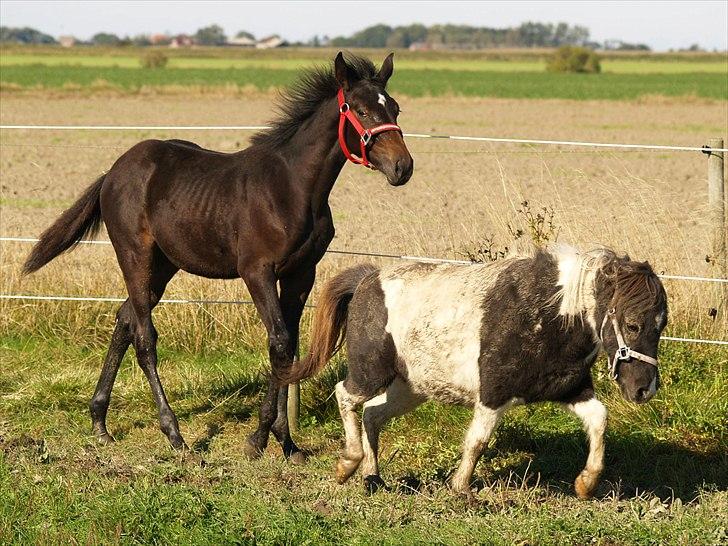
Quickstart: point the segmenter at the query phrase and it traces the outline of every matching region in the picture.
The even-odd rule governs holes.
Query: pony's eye
[[[632,333],[638,333],[640,329],[639,325],[632,323],[628,323],[627,326],[628,331]]]
[[[357,109],[357,114],[361,117],[367,117],[367,112],[363,110],[359,109],[358,111]]]

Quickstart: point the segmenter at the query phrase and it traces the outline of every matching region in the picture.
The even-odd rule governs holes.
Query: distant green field
[[[393,92],[411,96],[442,95],[485,96],[511,98],[544,98],[622,100],[648,95],[681,96],[694,96],[719,100],[728,98],[728,78],[721,73],[648,74],[626,73],[621,74],[605,73],[597,75],[555,74],[542,71],[526,71],[514,72],[419,68],[400,68],[396,72],[391,85]],[[76,66],[32,64],[28,65],[3,65],[0,71],[0,80],[5,88],[9,87],[49,89],[112,88],[134,93],[144,87],[184,86],[213,87],[230,85],[243,87],[250,86],[263,90],[284,86],[293,82],[300,73],[300,69],[259,67],[243,68],[169,68],[153,70],[116,66]]]
[[[396,60],[397,69],[441,70],[487,72],[511,72],[544,71],[546,62],[542,59],[470,59],[466,58],[452,59],[405,58]],[[674,74],[697,73],[726,74],[728,67],[725,62],[707,61],[691,61],[612,59],[604,59],[602,63],[602,72],[624,74]],[[305,57],[281,57],[277,58],[249,57],[184,57],[172,56],[168,64],[168,68],[239,69],[299,69],[310,66],[318,61]],[[40,64],[50,66],[70,66],[138,68],[140,64],[139,56],[80,55],[66,56],[46,54],[1,54],[0,59],[0,68],[12,66]],[[320,62],[326,62],[326,56],[321,56]]]

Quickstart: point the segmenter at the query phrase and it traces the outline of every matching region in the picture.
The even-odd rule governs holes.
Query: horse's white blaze
[[[479,358],[481,351],[481,330],[483,311],[481,304],[487,292],[494,284],[499,273],[509,264],[505,262],[485,265],[461,266],[446,264],[434,266],[404,266],[382,271],[380,279],[388,315],[386,331],[392,336],[399,360],[406,366],[406,378],[416,394],[429,395],[443,402],[460,403],[471,405],[478,400],[480,387]]]
[[[385,107],[386,104],[386,98],[383,94],[379,93],[378,96],[378,103]]]

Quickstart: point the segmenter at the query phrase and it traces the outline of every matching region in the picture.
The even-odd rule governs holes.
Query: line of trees
[[[18,28],[2,26],[0,30],[0,43],[35,44],[56,44],[59,42],[54,37],[29,27]],[[93,35],[88,42],[79,41],[76,43],[86,43],[90,45],[117,46],[133,45],[138,46],[147,46],[156,44],[152,36],[143,34],[121,37],[117,34],[106,32],[100,32]],[[219,46],[227,43],[227,38],[222,27],[218,25],[211,25],[199,29],[190,37],[196,44],[208,46]],[[245,37],[254,40],[255,38],[252,33],[242,30],[236,34],[237,38]],[[161,44],[168,44],[172,37],[166,40],[161,40]]]
[[[339,47],[378,47],[407,48],[414,44],[420,44],[435,48],[468,49],[477,49],[499,47],[556,47],[567,45],[590,46],[600,45],[589,41],[590,33],[586,27],[576,25],[527,22],[517,27],[505,28],[493,28],[462,25],[436,25],[428,27],[420,24],[392,27],[383,24],[369,27],[349,37],[337,37],[331,40],[331,45]]]
[[[590,40],[590,32],[586,27],[564,23],[548,23],[527,22],[515,27],[501,28],[478,27],[463,25],[438,25],[428,26],[417,24],[393,27],[381,24],[368,27],[347,37],[341,36],[333,38],[315,36],[305,43],[299,42],[290,45],[380,48],[407,48],[411,46],[432,49],[478,49],[504,47],[546,47],[581,46],[597,49],[627,49],[650,50],[645,44],[629,44],[619,41],[609,41],[602,44]],[[54,37],[29,27],[15,28],[2,26],[0,30],[0,42],[28,44],[52,44],[57,43]],[[88,43],[95,45],[117,46],[132,45],[138,46],[161,45],[168,42],[155,40],[155,36],[143,35],[121,37],[113,33],[99,32],[92,37]],[[196,44],[207,46],[219,46],[229,43],[223,29],[219,25],[212,25],[198,29],[190,38]],[[251,33],[241,30],[235,37],[255,39]]]

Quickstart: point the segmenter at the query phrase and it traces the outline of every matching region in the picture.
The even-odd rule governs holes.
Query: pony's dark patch
[[[558,263],[550,253],[538,252],[534,258],[514,261],[500,276],[482,304],[483,314],[481,329],[481,354],[479,360],[481,379],[481,403],[493,409],[500,407],[513,398],[520,398],[527,402],[572,400],[589,382],[591,365],[596,357],[596,352],[591,359],[587,359],[594,350],[594,334],[590,327],[578,321],[565,331],[558,315],[558,302],[553,301],[558,288]]]
[[[397,374],[396,366],[397,358],[396,350],[391,334],[386,331],[388,316],[384,295],[379,277],[374,274],[364,280],[358,287],[352,299],[347,326],[347,343],[349,360],[363,363],[350,372],[345,384],[348,391],[353,393],[372,396],[387,387]]]

